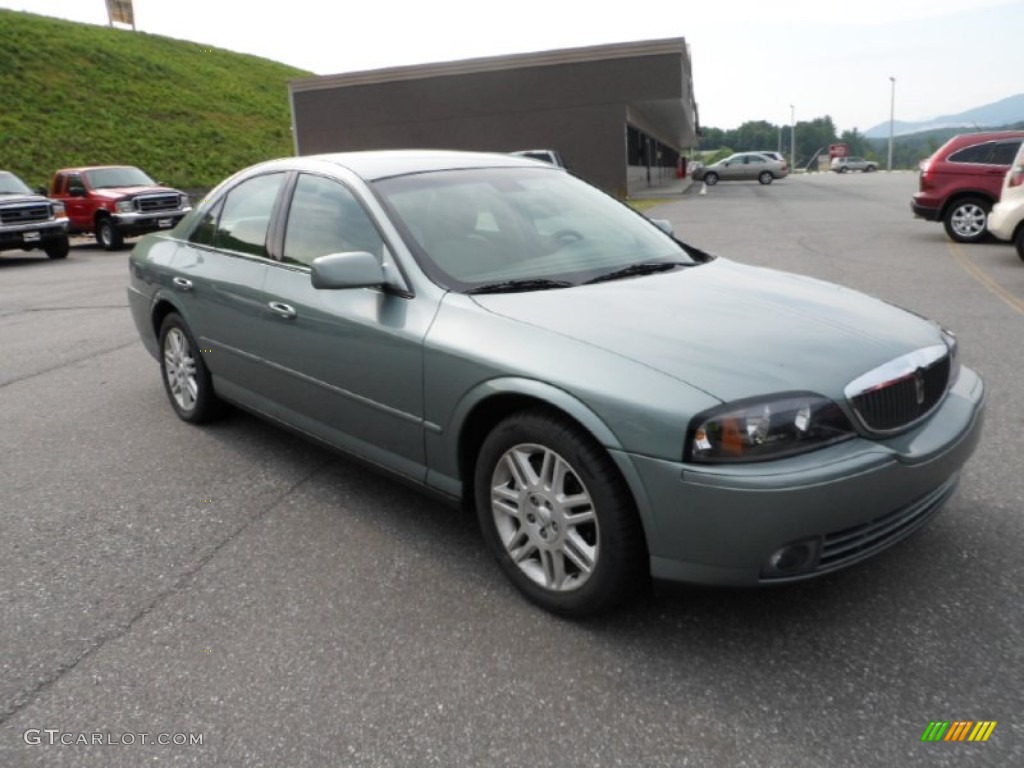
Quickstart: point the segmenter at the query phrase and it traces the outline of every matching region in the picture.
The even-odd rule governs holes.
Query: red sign
[[[848,145],[844,143],[839,143],[829,145],[829,158],[848,157]]]

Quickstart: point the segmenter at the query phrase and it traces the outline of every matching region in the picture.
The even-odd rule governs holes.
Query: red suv
[[[1024,131],[1003,131],[966,134],[953,137],[920,166],[919,192],[912,197],[911,208],[915,215],[930,221],[943,221],[948,236],[955,241],[969,243],[978,242],[986,236],[986,218],[994,203],[999,199],[1003,179],[1024,140]]]

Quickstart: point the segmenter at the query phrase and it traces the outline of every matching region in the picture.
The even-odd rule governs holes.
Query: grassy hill
[[[46,183],[56,168],[84,164],[135,164],[165,183],[190,189],[211,187],[229,174],[260,160],[293,154],[287,80],[311,74],[268,60],[154,35],[64,21],[0,9],[0,167],[15,172],[32,186]]]

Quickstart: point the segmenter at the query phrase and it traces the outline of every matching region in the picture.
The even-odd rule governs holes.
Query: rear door
[[[229,190],[200,220],[174,258],[173,286],[178,304],[201,349],[204,360],[213,375],[224,380],[217,385],[228,388],[227,394],[251,403],[251,396],[263,394],[263,365],[256,344],[262,332],[260,325],[265,321],[261,291],[269,263],[267,241],[286,177],[285,173],[277,172],[251,177]]]

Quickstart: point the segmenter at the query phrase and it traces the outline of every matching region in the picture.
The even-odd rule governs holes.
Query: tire
[[[758,181],[763,185],[767,185],[771,184],[774,178],[771,172],[767,171],[762,171],[758,177]]]
[[[980,197],[966,197],[957,200],[950,205],[944,216],[943,221],[947,235],[954,241],[964,243],[976,243],[982,241],[987,234],[986,225],[986,219],[991,206],[990,202]]]
[[[1024,260],[1024,225],[1018,227],[1014,240],[1014,244],[1018,255],[1023,262]]]
[[[48,258],[54,260],[66,258],[69,252],[69,239],[65,236],[47,244],[44,248],[45,253],[47,254]]]
[[[104,217],[97,222],[96,229],[96,237],[97,241],[105,250],[110,251],[120,250],[124,245],[124,239],[122,234],[110,218]]]
[[[843,174],[847,172],[848,168],[846,166],[842,166],[838,169],[838,173]]]
[[[713,186],[718,183],[719,177],[717,173],[713,172],[707,172],[703,178],[703,182],[709,186]]]
[[[864,170],[865,173],[869,173],[873,172],[877,170],[877,167],[873,165],[868,165]]]
[[[613,608],[635,592],[647,577],[647,559],[643,533],[631,494],[605,450],[583,428],[553,412],[537,409],[513,414],[497,425],[485,440],[478,455],[475,476],[475,505],[483,538],[509,580],[530,600],[552,613],[579,618],[595,615]]]
[[[159,339],[161,377],[172,408],[182,420],[195,424],[207,422],[219,415],[222,406],[214,392],[209,372],[198,351],[198,347],[180,315],[172,312],[165,317],[161,325]]]

